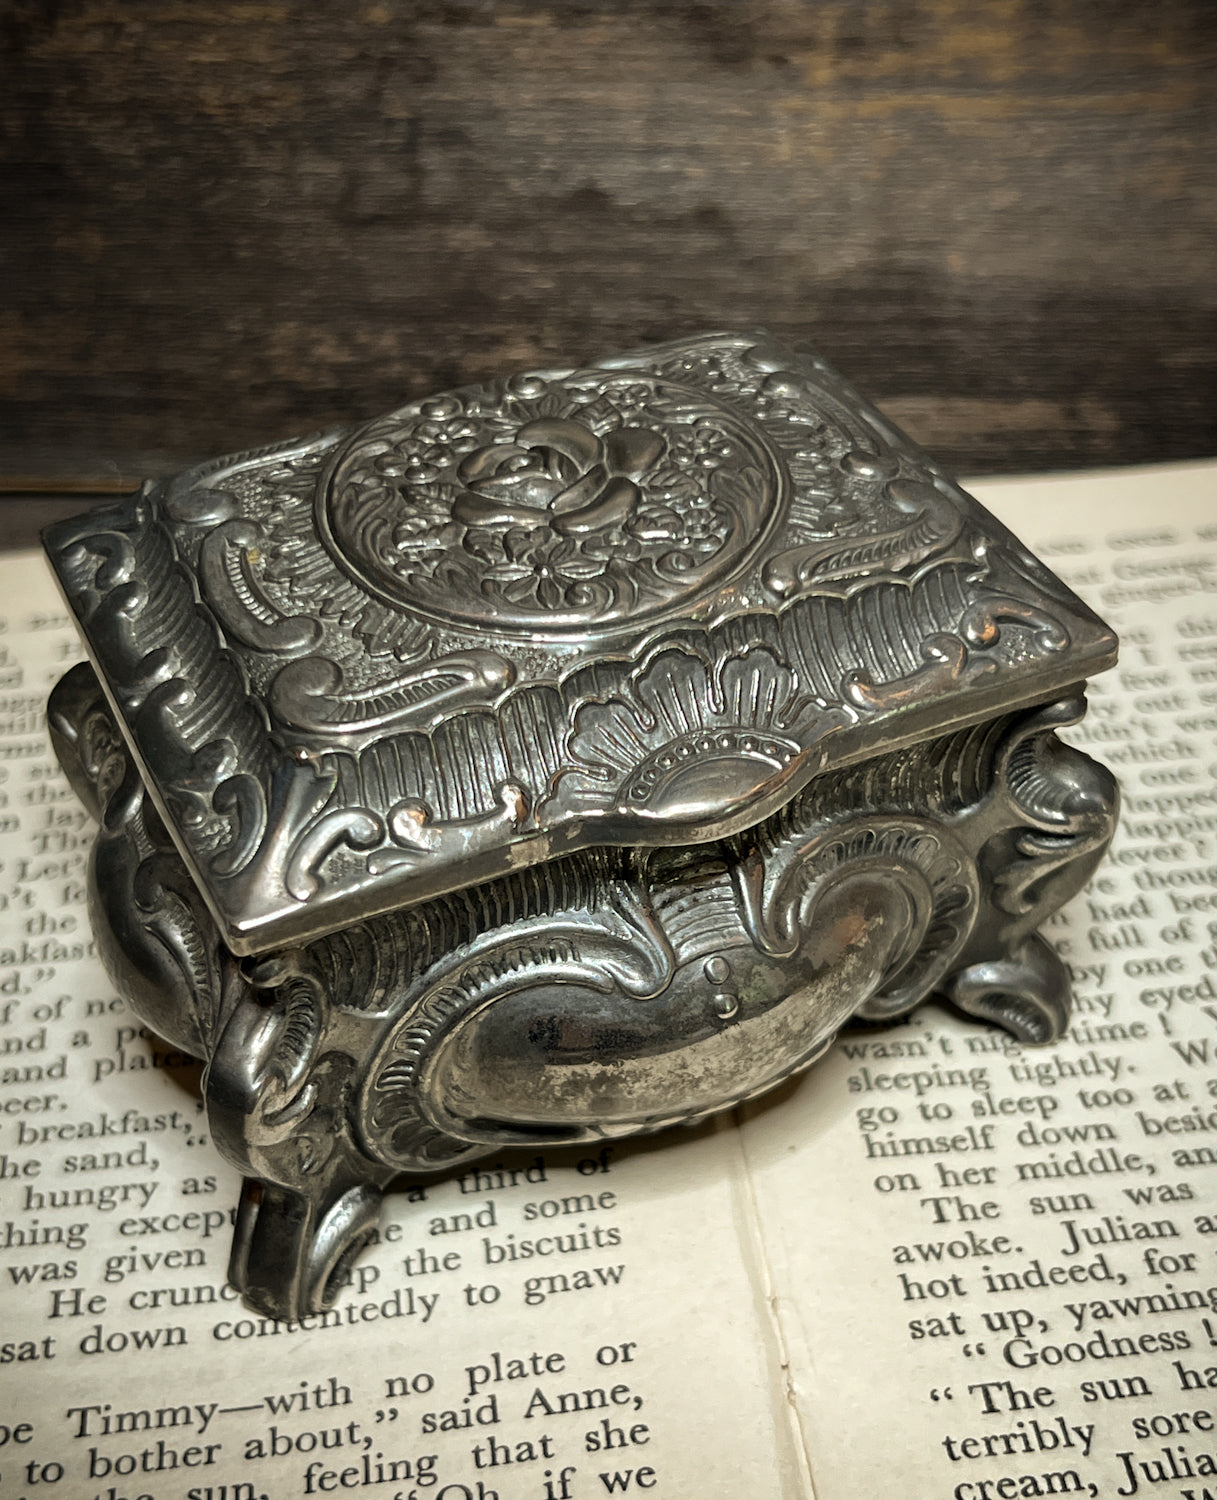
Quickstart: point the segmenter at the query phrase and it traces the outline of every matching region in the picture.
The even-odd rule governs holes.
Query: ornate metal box
[[[1111,775],[1053,734],[1083,713],[1082,680],[1115,660],[1113,634],[996,522],[821,361],[758,336],[719,334],[643,350],[581,368],[532,372],[414,403],[367,425],[224,458],[145,489],[132,503],[50,529],[46,547],[93,657],[55,689],[49,717],[61,762],[100,823],[90,881],[95,928],[115,984],[152,1028],[207,1061],[204,1090],[214,1138],[246,1175],[230,1277],[254,1305],[284,1318],[323,1306],[374,1225],[383,1188],[397,1173],[435,1172],[509,1145],[586,1141],[694,1120],[762,1091],[820,1056],[848,1017],[897,1017],[931,991],[1036,1043],[1059,1034],[1070,1005],[1064,970],[1034,929],[1087,879],[1112,833],[1116,793]]]

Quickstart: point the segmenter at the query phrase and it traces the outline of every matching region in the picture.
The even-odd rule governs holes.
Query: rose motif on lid
[[[385,603],[432,620],[499,635],[572,637],[613,630],[670,612],[729,577],[759,548],[776,520],[782,487],[779,462],[762,430],[715,396],[640,372],[583,371],[560,377],[530,375],[437,398],[358,431],[339,452],[318,498],[319,527],[337,561]]]
[[[453,506],[453,518],[469,526],[532,525],[542,515],[554,531],[564,535],[586,534],[629,522],[636,514],[641,495],[637,480],[658,461],[667,444],[660,434],[642,427],[622,427],[601,438],[578,421],[542,418],[521,426],[514,442],[486,445],[463,459],[457,473],[467,488]]]

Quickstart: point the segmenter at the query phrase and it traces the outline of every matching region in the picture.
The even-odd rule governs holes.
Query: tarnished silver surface
[[[1064,973],[1033,929],[1085,881],[1112,833],[1113,778],[1053,734],[1084,711],[1078,684],[1115,660],[1112,633],[970,498],[821,362],[756,335],[711,335],[567,370],[530,373],[419,402],[365,426],[217,461],[145,490],[130,506],[51,529],[47,548],[97,667],[73,671],[52,696],[51,725],[64,767],[101,821],[92,881],[95,927],[116,983],[153,1027],[208,1060],[206,1095],[215,1138],[249,1177],[234,1249],[232,1279],[256,1305],[286,1318],[322,1304],[373,1224],[382,1186],[398,1171],[438,1170],[507,1144],[576,1141],[696,1119],[763,1090],[820,1055],[846,1018],[896,1016],[933,991],[1036,1042],[1057,1035],[1069,1012]]]

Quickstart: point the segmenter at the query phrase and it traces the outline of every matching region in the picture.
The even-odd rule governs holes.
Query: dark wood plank
[[[1217,291],[1212,278],[1217,147],[1214,28],[1209,0],[709,0],[330,2],[326,0],[134,0],[9,0],[2,13],[6,87],[0,105],[0,243],[6,293],[0,316],[0,470],[11,487],[127,482],[209,454],[375,414],[407,397],[507,368],[565,360],[703,328],[762,324],[815,345],[945,459],[975,473],[1208,455],[1217,447]]]

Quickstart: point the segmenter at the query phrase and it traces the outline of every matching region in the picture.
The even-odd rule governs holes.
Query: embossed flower
[[[352,572],[370,582],[375,592],[434,618],[514,632],[574,632],[657,616],[739,562],[771,523],[777,483],[765,448],[737,413],[702,390],[641,371],[583,371],[569,378],[529,374],[429,402],[393,421],[374,425],[349,445],[328,480],[324,504],[331,541]]]
[[[648,428],[626,425],[601,437],[580,422],[568,418],[542,417],[520,427],[514,441],[484,445],[468,454],[459,465],[458,478],[463,487],[453,503],[453,517],[468,527],[498,530],[506,528],[534,529],[540,521],[562,536],[585,536],[623,525],[636,513],[641,497],[639,481],[659,460],[665,449],[664,437]]]
[[[486,569],[485,578],[493,583],[501,595],[514,604],[547,609],[561,609],[570,603],[571,590],[604,572],[604,560],[584,551],[579,539],[560,535],[546,524],[527,530],[512,527],[502,538],[504,560]]]

